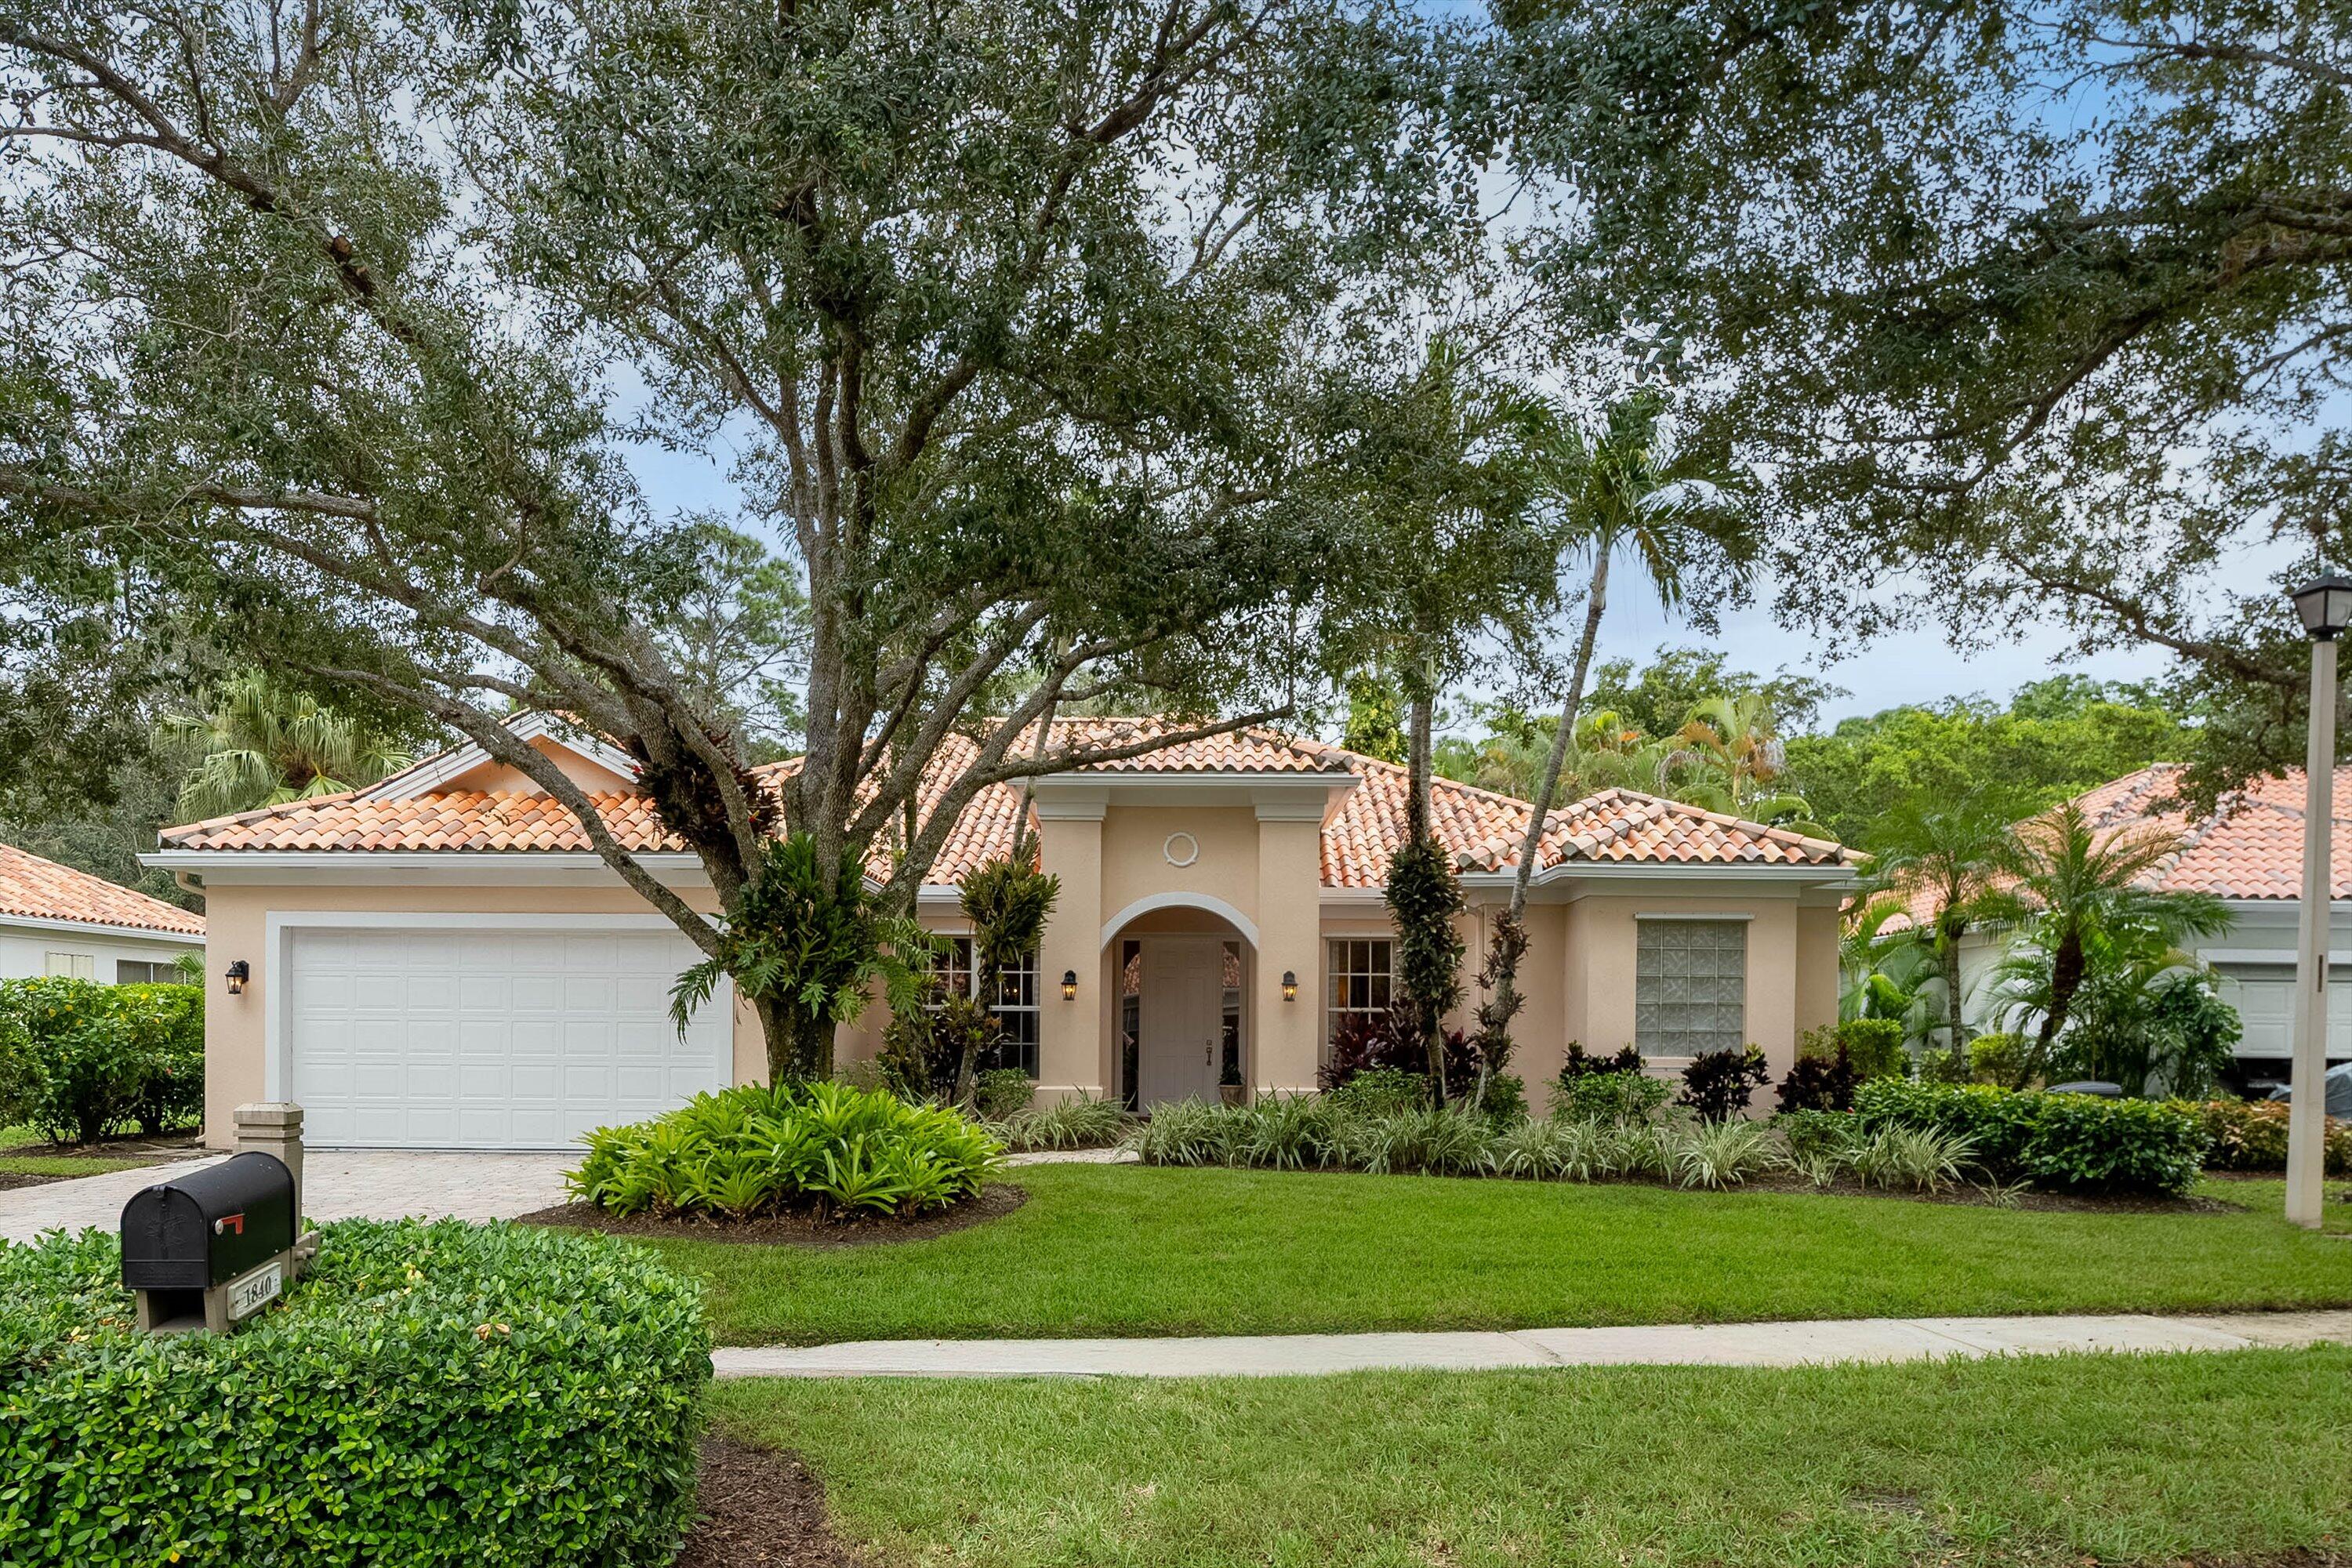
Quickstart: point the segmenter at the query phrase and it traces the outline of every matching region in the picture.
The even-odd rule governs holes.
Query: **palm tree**
[[[203,757],[183,783],[176,807],[184,818],[204,818],[341,792],[374,783],[412,763],[412,756],[394,738],[378,732],[361,721],[321,706],[311,696],[279,686],[264,671],[236,676],[226,684],[211,714],[203,717],[177,716],[165,720],[167,730],[201,746]]]
[[[1678,744],[1666,763],[1675,798],[1724,814],[1818,837],[1826,837],[1827,830],[1814,821],[1811,806],[1801,795],[1775,787],[1786,770],[1781,744],[1775,730],[1768,700],[1760,693],[1713,697],[1698,704],[1675,738]]]
[[[1963,937],[1977,926],[2017,914],[2021,906],[2010,887],[2022,868],[2021,856],[2005,816],[1982,799],[1969,797],[1947,806],[1914,804],[1897,809],[1882,821],[1874,835],[1879,847],[1871,862],[1868,885],[1877,892],[1927,903],[1933,912],[1881,944],[1918,947],[1932,960],[1932,972],[1940,978],[1947,1045],[1957,1052],[1966,1044],[1958,953]]]
[[[2078,801],[2068,801],[2013,829],[2020,857],[2013,896],[2034,921],[2031,942],[2000,965],[2007,1012],[2019,1021],[2037,1016],[2036,1049],[2045,1059],[2093,966],[2172,953],[2191,937],[2217,935],[2231,923],[2226,906],[2211,894],[2161,889],[2148,885],[2152,872],[2182,847],[2179,833],[2141,824],[2111,830],[2098,830]]]
[[[1591,556],[1583,622],[1549,753],[1531,794],[1529,821],[1520,847],[1507,914],[1498,927],[1488,965],[1496,994],[1488,1011],[1504,1029],[1519,1005],[1515,983],[1528,890],[1545,827],[1578,731],[1580,705],[1606,605],[1612,563],[1622,552],[1637,562],[1664,606],[1679,606],[1686,584],[1703,563],[1717,563],[1743,584],[1753,567],[1756,547],[1743,487],[1737,479],[1672,447],[1661,428],[1664,400],[1644,391],[1610,405],[1598,429],[1580,430],[1562,423],[1549,461],[1564,542]]]

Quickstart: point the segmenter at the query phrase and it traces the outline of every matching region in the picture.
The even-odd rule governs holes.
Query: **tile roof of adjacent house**
[[[403,800],[337,795],[165,830],[166,848],[208,850],[588,850],[587,839],[565,808],[543,795],[431,790]],[[1296,775],[1356,781],[1342,793],[1322,832],[1322,880],[1328,887],[1378,888],[1403,831],[1406,770],[1309,739],[1251,729],[1171,743],[1139,754],[1088,763],[1072,771],[1144,774]],[[1610,789],[1552,812],[1543,838],[1539,871],[1572,862],[1700,866],[1845,866],[1853,857],[1833,844],[1632,792]],[[1465,870],[1499,872],[1514,868],[1531,808],[1525,802],[1441,778],[1432,786],[1434,828]],[[1017,782],[983,787],[959,815],[927,879],[949,884],[1011,847],[1022,795]],[[641,795],[611,793],[591,796],[620,843],[637,850],[680,849]],[[1049,746],[1081,744],[1097,751],[1148,742],[1169,728],[1152,721],[1086,719],[1057,724]],[[952,737],[943,744],[920,792],[918,814],[927,818],[978,747],[969,737]],[[761,771],[779,776],[798,765],[789,761]]]
[[[0,845],[0,916],[201,936],[205,929],[202,916],[86,872],[55,863],[11,846]]]
[[[2305,773],[2294,768],[2277,777],[2257,778],[2221,799],[2214,810],[2192,815],[2172,798],[2179,781],[2180,764],[2154,763],[2075,796],[2095,832],[2160,831],[2178,835],[2181,844],[2140,880],[2150,889],[2202,892],[2229,900],[2299,900],[2304,841]],[[2352,766],[2340,765],[2335,770],[2332,849],[2333,899],[2352,898],[2352,819],[2346,816],[2345,803],[2352,796]],[[1912,899],[1909,918],[1923,921],[1934,913],[1934,899],[1924,894]]]
[[[2110,831],[2141,822],[2180,835],[2182,846],[2152,871],[2148,884],[2165,889],[2202,891],[2231,900],[2295,900],[2300,897],[2305,812],[2305,773],[2293,768],[2281,776],[2258,778],[2221,799],[2214,810],[2192,816],[2169,799],[2179,781],[2178,764],[2156,764],[2097,787],[2079,797],[2095,827]],[[2338,765],[2332,780],[2332,897],[2352,897],[2352,821],[2346,816],[2347,797],[2352,795],[2352,767]]]

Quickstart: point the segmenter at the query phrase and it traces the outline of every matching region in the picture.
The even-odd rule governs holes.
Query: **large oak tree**
[[[1629,320],[1685,383],[1685,406],[1702,435],[1759,468],[1790,618],[1840,636],[1919,619],[1942,623],[1961,645],[2000,639],[2024,625],[2069,628],[2085,648],[2148,644],[2179,656],[2189,697],[2208,702],[2202,791],[2298,756],[2304,675],[2298,633],[2278,591],[2323,566],[2352,564],[2352,450],[2344,386],[2352,353],[2352,34],[2344,7],[2305,0],[1958,0],[1918,5],[1868,0],[1759,6],[1746,0],[1513,0],[1496,61],[1504,132],[1529,171],[1576,192],[1580,226],[1551,253],[1556,296],[1575,316],[1612,330]],[[2272,586],[2242,592],[2249,561]]]
[[[759,1010],[774,1071],[822,1069],[843,969],[783,957],[817,931],[872,931],[865,908],[903,912],[960,808],[990,784],[1160,746],[1169,731],[1036,743],[1034,720],[1114,691],[1219,728],[1286,710],[1328,581],[1349,567],[1347,510],[1315,476],[1381,433],[1323,417],[1391,371],[1402,300],[1423,296],[1475,234],[1435,127],[1429,37],[1377,0],[692,0],[399,5],[375,0],[168,0],[141,8],[0,0],[0,66],[12,93],[0,189],[0,542],[19,627],[107,599],[161,605],[217,647],[337,697],[406,709],[470,737],[571,806],[599,855],[684,931]],[[641,491],[625,459],[631,441],[730,452],[747,532],[772,538],[806,582],[804,759],[782,775],[753,775],[682,626],[706,624],[709,524]],[[499,722],[522,704],[559,710],[632,752],[667,824],[696,851],[723,912],[707,917],[616,842],[576,785]],[[944,742],[971,736],[970,762],[925,785]]]

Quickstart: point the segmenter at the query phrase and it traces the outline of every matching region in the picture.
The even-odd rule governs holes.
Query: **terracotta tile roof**
[[[165,829],[160,839],[168,848],[216,850],[444,851],[590,850],[589,841],[568,808],[541,793],[464,791],[429,792],[402,799],[370,799],[352,794],[326,796]],[[648,796],[614,792],[589,795],[616,839],[633,851],[680,850],[686,846],[660,826]]]
[[[2181,835],[2183,846],[2151,872],[2147,885],[2169,890],[2197,890],[2229,899],[2295,900],[2300,898],[2304,843],[2305,773],[2296,768],[2279,777],[2258,778],[2221,800],[2214,811],[2192,817],[2166,799],[2179,782],[2176,764],[2158,764],[2102,785],[2080,797],[2095,826],[2108,830],[2145,822]],[[2352,897],[2352,821],[2346,809],[2352,794],[2352,766],[2338,765],[2333,777],[2332,897]]]
[[[437,792],[399,801],[334,797],[169,829],[163,837],[171,847],[194,849],[446,850],[587,849],[588,843],[564,807],[536,795]],[[1278,773],[1355,776],[1322,831],[1322,880],[1333,887],[1379,888],[1403,829],[1406,770],[1308,739],[1252,730],[1198,740],[1076,770],[1143,773]],[[1853,858],[1838,846],[1633,792],[1611,789],[1554,811],[1547,826],[1538,870],[1575,863],[1842,867]],[[1465,871],[1507,871],[1515,866],[1531,808],[1525,802],[1440,778],[1432,787],[1435,829]],[[953,884],[974,867],[1010,852],[1022,793],[1017,782],[987,785],[961,812],[926,879]],[[662,830],[643,796],[616,794],[592,796],[617,839],[633,849],[677,849],[683,845]],[[1166,731],[1151,721],[1086,719],[1057,725],[1054,744],[1124,745]],[[959,735],[944,742],[919,795],[919,817],[928,819],[978,744]],[[760,771],[778,780],[798,766],[795,759]]]
[[[2141,885],[2156,889],[2205,892],[2224,899],[2294,900],[2301,897],[2305,772],[2294,768],[2279,777],[2258,778],[2221,799],[2214,810],[2192,816],[2170,798],[2179,782],[2180,764],[2157,763],[2077,795],[2093,829],[2103,834],[2155,830],[2179,835],[2182,845],[2141,879]],[[2352,899],[2352,816],[2347,816],[2347,802],[2352,799],[2352,765],[2338,765],[2333,780],[2332,897]],[[1891,932],[1934,916],[1937,902],[1925,891],[1911,898],[1908,908],[1880,929]]]
[[[0,844],[0,915],[201,936],[205,929],[202,916],[85,872],[47,860],[13,847]]]

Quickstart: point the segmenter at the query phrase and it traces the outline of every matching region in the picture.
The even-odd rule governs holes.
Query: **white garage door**
[[[308,1140],[323,1146],[512,1149],[563,1148],[589,1129],[656,1114],[731,1078],[730,1007],[723,991],[700,1011],[682,1040],[667,1013],[671,984],[696,953],[676,931],[627,930],[306,929],[289,932],[283,1038],[290,1098],[305,1108]]]
[[[2291,966],[2261,964],[2221,964],[2221,997],[2238,1010],[2242,1033],[2236,1054],[2254,1058],[2283,1058],[2291,1055],[2294,974]],[[2352,969],[2332,966],[2329,976],[2329,1019],[2327,1053],[2331,1059],[2352,1058]]]

